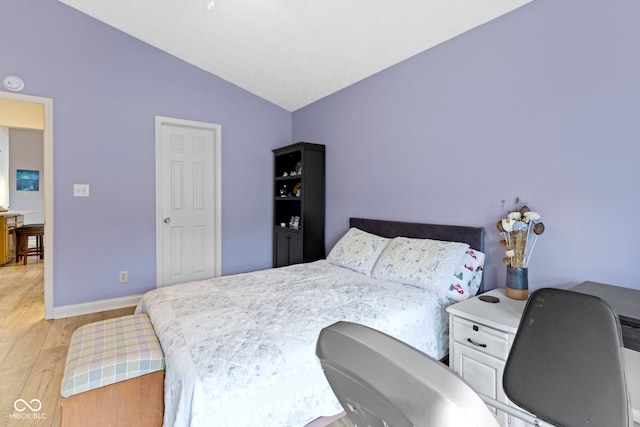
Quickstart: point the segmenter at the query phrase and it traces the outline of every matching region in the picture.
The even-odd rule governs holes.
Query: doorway
[[[221,255],[221,125],[156,116],[156,195],[157,283],[158,287],[189,281],[206,279],[220,275]]]
[[[43,157],[42,186],[44,193],[44,214],[45,234],[47,241],[47,249],[44,255],[44,297],[45,319],[53,319],[53,251],[54,245],[53,200],[53,123],[52,119],[53,111],[53,99],[0,91],[0,101],[10,102],[14,102],[18,105],[22,104],[40,106],[43,112]],[[9,122],[7,127],[12,127]]]

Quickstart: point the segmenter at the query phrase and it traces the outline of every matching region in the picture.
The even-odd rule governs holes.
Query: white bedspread
[[[383,331],[437,358],[443,357],[448,351],[448,325],[444,302],[421,289],[395,283],[379,281],[323,261],[298,265],[170,286],[147,292],[136,310],[148,313],[161,343],[166,358],[165,403],[164,426],[302,426],[319,416],[336,414],[341,409],[328,384],[315,354],[316,340],[321,329],[339,320],[357,322]]]

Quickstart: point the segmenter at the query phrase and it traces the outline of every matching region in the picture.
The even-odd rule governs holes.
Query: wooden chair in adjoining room
[[[22,258],[25,265],[27,264],[27,257],[31,255],[37,255],[40,259],[44,259],[44,224],[28,224],[16,229],[16,264]],[[36,245],[33,247],[29,247],[29,241],[30,237],[36,237]]]

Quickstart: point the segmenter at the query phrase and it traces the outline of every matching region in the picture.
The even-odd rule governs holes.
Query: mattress
[[[336,414],[341,408],[326,380],[315,354],[315,346],[320,330],[340,320],[360,323],[391,335],[438,359],[448,353],[448,320],[445,309],[449,302],[416,287],[378,280],[323,261],[169,286],[151,291],[144,295],[135,312],[148,313],[165,354],[165,426],[303,426],[317,417]]]

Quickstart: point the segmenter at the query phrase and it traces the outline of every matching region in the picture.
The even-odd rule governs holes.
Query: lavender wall
[[[54,99],[54,218],[55,224],[54,307],[137,294],[156,287],[155,245],[155,202],[154,137],[155,115],[222,124],[222,274],[269,267],[271,262],[271,204],[272,148],[291,143],[291,114],[237,87],[124,34],[56,1],[48,0],[3,0],[3,11],[0,15],[0,76],[17,73],[27,84],[22,93]],[[91,197],[72,198],[73,183],[91,184]],[[119,284],[117,279],[119,270],[129,270],[129,284]]]
[[[298,111],[293,115],[293,139],[327,144],[327,246],[328,250],[346,229],[348,216],[481,226],[487,227],[487,252],[486,285],[503,287],[505,272],[495,224],[501,215],[501,198],[511,208],[517,196],[542,214],[546,227],[530,263],[530,285],[533,289],[544,286],[566,287],[588,279],[638,289],[635,254],[640,237],[636,217],[640,204],[637,196],[640,173],[637,144],[640,139],[640,48],[640,3],[636,0],[536,0],[528,5]]]

